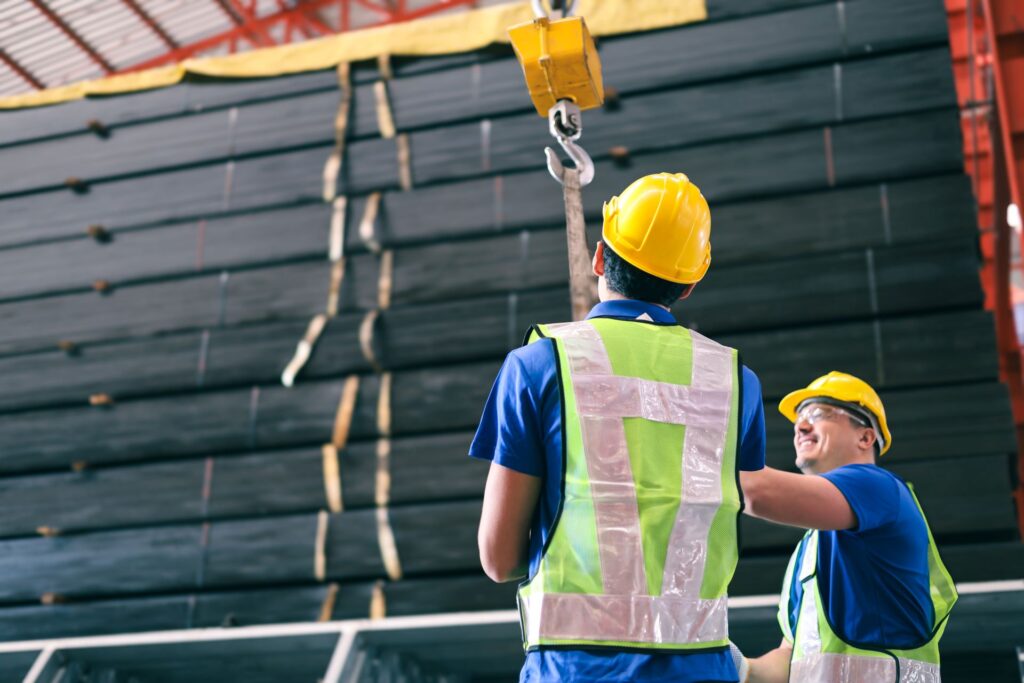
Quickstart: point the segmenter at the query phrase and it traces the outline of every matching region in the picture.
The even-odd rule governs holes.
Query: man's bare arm
[[[822,476],[802,475],[766,467],[759,471],[740,471],[740,479],[745,501],[745,512],[750,515],[778,523],[810,529],[829,530],[851,529],[857,525],[857,519],[846,499],[836,486]]]
[[[780,646],[760,657],[748,660],[750,668],[748,677],[744,683],[786,683],[789,679],[789,667],[792,654],[792,646],[787,640],[782,640]]]
[[[505,582],[524,577],[527,572],[528,547],[531,522],[536,508],[541,486],[541,479],[492,463],[486,484],[478,536],[478,542],[481,564],[486,574],[495,582]]]

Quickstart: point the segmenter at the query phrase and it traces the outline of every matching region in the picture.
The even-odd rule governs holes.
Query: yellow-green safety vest
[[[681,651],[723,648],[728,644],[726,592],[737,562],[737,517],[742,504],[737,479],[737,441],[740,383],[738,352],[680,326],[596,317],[587,321],[533,327],[529,341],[550,337],[556,347],[563,416],[563,486],[561,503],[535,575],[521,585],[518,595],[525,648],[574,647]]]
[[[934,618],[927,641],[918,647],[907,649],[888,648],[884,644],[861,644],[857,647],[843,640],[834,630],[824,607],[818,582],[818,531],[808,531],[803,542],[805,547],[801,563],[797,566],[799,546],[792,556],[785,576],[779,606],[778,619],[785,639],[793,645],[789,679],[793,683],[940,683],[939,642],[947,624],[949,614],[958,597],[955,585],[944,565],[929,528],[928,562],[930,589]],[[795,579],[804,584],[796,624],[790,624],[790,588]],[[920,512],[920,505],[911,487],[911,493]]]

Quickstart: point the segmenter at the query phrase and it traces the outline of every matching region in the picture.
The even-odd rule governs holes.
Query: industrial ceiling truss
[[[0,16],[0,97],[91,79],[167,65],[197,56],[220,55],[313,39],[356,29],[401,22],[476,5],[478,0],[13,0]]]

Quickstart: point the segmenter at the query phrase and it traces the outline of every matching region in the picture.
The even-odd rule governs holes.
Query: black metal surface
[[[406,578],[380,586],[389,615],[512,607],[511,587],[490,584],[479,572],[474,535],[486,465],[465,459],[465,450],[500,359],[531,322],[563,319],[568,312],[561,194],[542,166],[545,126],[532,112],[507,47],[473,55],[396,61],[389,92],[398,130],[409,133],[413,190],[400,190],[396,141],[379,137],[371,89],[376,67],[354,68],[354,108],[340,190],[348,194],[341,315],[331,320],[294,389],[277,382],[311,316],[325,311],[330,273],[327,254],[331,207],[321,201],[323,164],[331,150],[338,93],[334,72],[229,84],[195,80],[164,90],[0,116],[0,216],[0,537],[0,637],[7,639],[318,619],[329,591],[314,575],[317,510],[327,506],[320,445],[331,440],[345,376],[361,375],[350,443],[340,454],[344,512],[329,517],[325,580],[340,582],[333,618],[365,617],[383,570],[376,525],[380,380],[359,349],[359,323],[378,303],[380,257],[367,251],[358,231],[370,192],[383,191],[373,234],[395,256],[391,308],[381,313],[372,342],[376,359],[392,374],[389,515]],[[792,467],[791,427],[773,408],[777,398],[832,368],[852,371],[880,388],[896,441],[882,463],[915,483],[954,576],[960,582],[1008,578],[1021,561],[1011,501],[1012,415],[997,369],[992,319],[982,309],[973,200],[962,163],[943,8],[938,1],[711,0],[707,23],[600,41],[606,82],[620,92],[616,111],[587,111],[584,144],[598,162],[584,205],[595,241],[602,202],[643,172],[687,171],[713,204],[715,265],[692,296],[674,309],[681,321],[738,348],[760,377],[766,402],[769,464]],[[735,594],[776,592],[794,532],[744,520],[744,557],[731,590]],[[93,117],[111,129],[104,141],[83,126]],[[33,605],[46,593],[65,597],[67,604]],[[95,393],[112,397],[110,406],[87,405]]]

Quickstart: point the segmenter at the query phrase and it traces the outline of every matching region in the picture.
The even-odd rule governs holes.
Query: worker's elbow
[[[481,562],[485,573],[493,582],[500,583],[505,583],[514,579],[513,572],[509,567],[497,563]]]
[[[499,544],[491,542],[482,536],[478,540],[479,546],[480,561],[484,572],[492,581],[499,583],[508,582],[518,578],[518,566],[517,558],[509,557],[507,552],[503,552]]]
[[[517,578],[516,566],[512,563],[493,557],[481,553],[481,563],[484,573],[493,581],[497,583],[503,583],[511,581]]]

